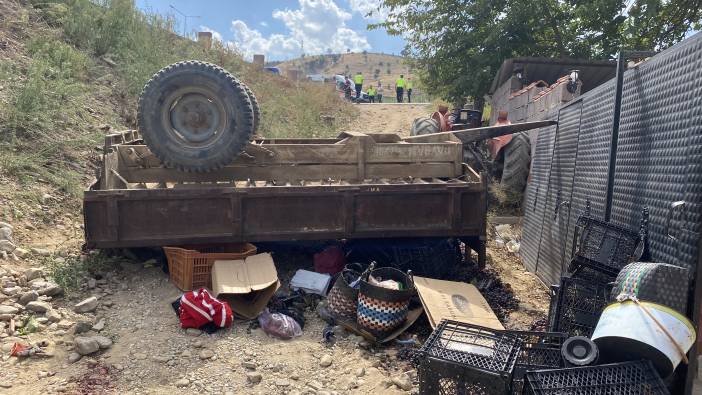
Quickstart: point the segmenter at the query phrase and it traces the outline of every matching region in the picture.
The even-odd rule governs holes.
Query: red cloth
[[[211,322],[216,326],[222,328],[231,326],[233,317],[231,309],[227,302],[221,301],[215,298],[204,288],[197,289],[199,290],[186,292],[181,298],[180,303],[180,314],[179,316],[182,328],[199,328]]]
[[[339,246],[329,246],[321,252],[314,254],[313,259],[315,273],[324,273],[334,275],[342,271],[346,263],[344,252]]]

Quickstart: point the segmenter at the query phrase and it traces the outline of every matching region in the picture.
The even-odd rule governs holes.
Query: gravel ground
[[[198,331],[181,329],[171,304],[181,293],[153,261],[123,261],[104,271],[82,281],[80,291],[67,295],[39,295],[32,305],[19,303],[22,296],[38,286],[45,287],[52,282],[34,268],[38,261],[67,259],[53,251],[37,250],[16,261],[0,261],[0,278],[3,282],[0,302],[18,323],[24,324],[30,315],[40,324],[34,334],[10,327],[8,321],[0,321],[0,343],[2,350],[0,361],[0,393],[18,394],[47,393],[211,394],[406,394],[418,391],[416,371],[408,361],[411,351],[400,345],[372,346],[361,338],[337,328],[335,342],[331,345],[322,341],[322,332],[326,324],[317,315],[312,304],[304,313],[306,321],[302,337],[287,341],[269,337],[251,321],[236,321],[232,328],[209,335]],[[534,276],[524,271],[516,257],[490,242],[487,269],[478,273],[469,263],[458,270],[458,277],[479,287],[507,328],[530,329],[534,322],[544,318],[548,300],[546,293]],[[312,265],[309,255],[286,252],[274,253],[281,280],[285,285],[295,269]],[[35,344],[42,342],[48,356],[20,359],[8,356],[9,348],[16,342]],[[406,333],[421,341],[431,332],[426,319],[422,317]],[[93,340],[108,343],[106,347],[90,349]],[[78,313],[75,306],[80,301],[87,311]],[[20,288],[12,297],[5,294],[14,286]],[[61,255],[78,253],[61,250]]]

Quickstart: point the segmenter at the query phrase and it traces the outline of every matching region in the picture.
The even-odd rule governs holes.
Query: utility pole
[[[171,8],[181,15],[184,19],[183,34],[186,37],[188,37],[187,30],[187,22],[188,18],[201,18],[201,16],[189,15],[187,15],[172,5],[169,5],[170,7]]]

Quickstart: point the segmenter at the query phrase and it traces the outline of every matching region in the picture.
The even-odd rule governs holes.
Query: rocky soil
[[[170,303],[180,295],[161,269],[149,264],[124,262],[98,279],[87,279],[77,303],[62,297],[54,284],[41,278],[41,269],[14,270],[5,268],[2,272],[3,292],[0,306],[2,355],[0,385],[1,393],[99,393],[104,392],[145,394],[176,393],[204,393],[299,394],[367,393],[380,390],[385,393],[402,393],[412,389],[416,374],[408,362],[400,359],[400,350],[396,348],[374,348],[366,341],[337,328],[334,344],[322,342],[321,334],[325,324],[310,310],[305,313],[307,321],[303,336],[290,341],[284,341],[269,337],[259,328],[251,329],[251,322],[237,321],[232,328],[209,335],[198,330],[180,328]],[[11,357],[9,353],[15,343],[40,346],[41,354],[25,357]]]
[[[228,394],[408,394],[418,391],[417,372],[408,361],[413,346],[394,344],[375,346],[336,327],[333,345],[321,340],[325,324],[310,305],[304,314],[306,321],[302,336],[288,341],[270,338],[252,322],[236,321],[232,328],[210,335],[194,330],[182,330],[170,303],[181,294],[154,260],[121,258],[104,261],[94,252],[82,253],[82,220],[78,202],[41,184],[36,185],[42,192],[39,199],[10,199],[0,192],[0,218],[13,223],[0,223],[0,394],[104,394]],[[475,283],[508,329],[530,329],[535,322],[544,318],[548,307],[547,291],[531,273],[527,273],[515,255],[491,241],[488,246],[488,265],[484,271],[478,271],[470,263],[458,268],[456,279]],[[426,106],[377,106],[360,106],[359,125],[390,131],[408,130],[412,118],[431,112]],[[286,285],[295,269],[313,266],[308,255],[292,256],[286,253],[273,253],[281,282]],[[426,319],[420,318],[406,336],[422,341],[431,331]],[[9,355],[16,344],[29,347],[20,358]],[[5,181],[0,173],[0,186]]]
[[[336,326],[335,341],[329,344],[321,339],[325,324],[310,305],[305,312],[306,323],[303,336],[287,341],[269,337],[254,322],[236,321],[232,328],[209,335],[199,330],[182,330],[170,304],[181,294],[153,259],[144,262],[122,259],[113,266],[80,279],[79,289],[68,294],[49,278],[39,262],[68,259],[62,256],[79,253],[31,248],[19,250],[15,247],[0,264],[0,343],[2,350],[0,361],[0,393],[75,393],[79,394],[108,393],[157,394],[197,393],[226,394],[324,394],[411,393],[417,390],[417,373],[409,361],[411,346],[396,344],[376,347]],[[477,282],[492,303],[502,303],[500,298],[517,290],[516,305],[505,309],[502,315],[507,327],[525,329],[544,316],[547,297],[531,274],[525,273],[513,256],[503,250],[491,249],[488,270],[501,276],[498,289],[491,280],[486,286],[484,277],[476,276]],[[290,262],[302,262],[306,258],[273,253],[280,270],[289,271]],[[421,320],[408,331],[410,337],[422,339],[430,331],[425,321]],[[30,356],[9,356],[14,344],[33,346]],[[289,278],[290,273],[280,273],[281,279]]]

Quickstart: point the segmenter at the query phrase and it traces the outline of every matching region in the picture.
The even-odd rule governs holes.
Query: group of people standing
[[[405,80],[404,75],[401,74],[395,83],[396,99],[398,103],[402,103],[404,100],[404,94],[406,90],[408,103],[411,103],[411,99],[413,88],[413,84],[410,77]],[[374,103],[382,103],[384,88],[381,82],[379,80],[376,87],[370,85],[367,91],[369,102]],[[359,71],[353,78],[353,82],[355,86],[356,99],[361,98],[361,92],[364,80],[364,75]],[[346,95],[350,100],[351,90],[351,82],[347,76],[346,78],[345,85]]]
[[[413,90],[413,84],[410,78],[408,76],[407,80],[404,79],[404,75],[401,74],[399,78],[396,81],[395,85],[396,95],[396,99],[398,103],[402,103],[404,99],[404,93],[406,88],[408,103],[411,103],[411,98]]]

